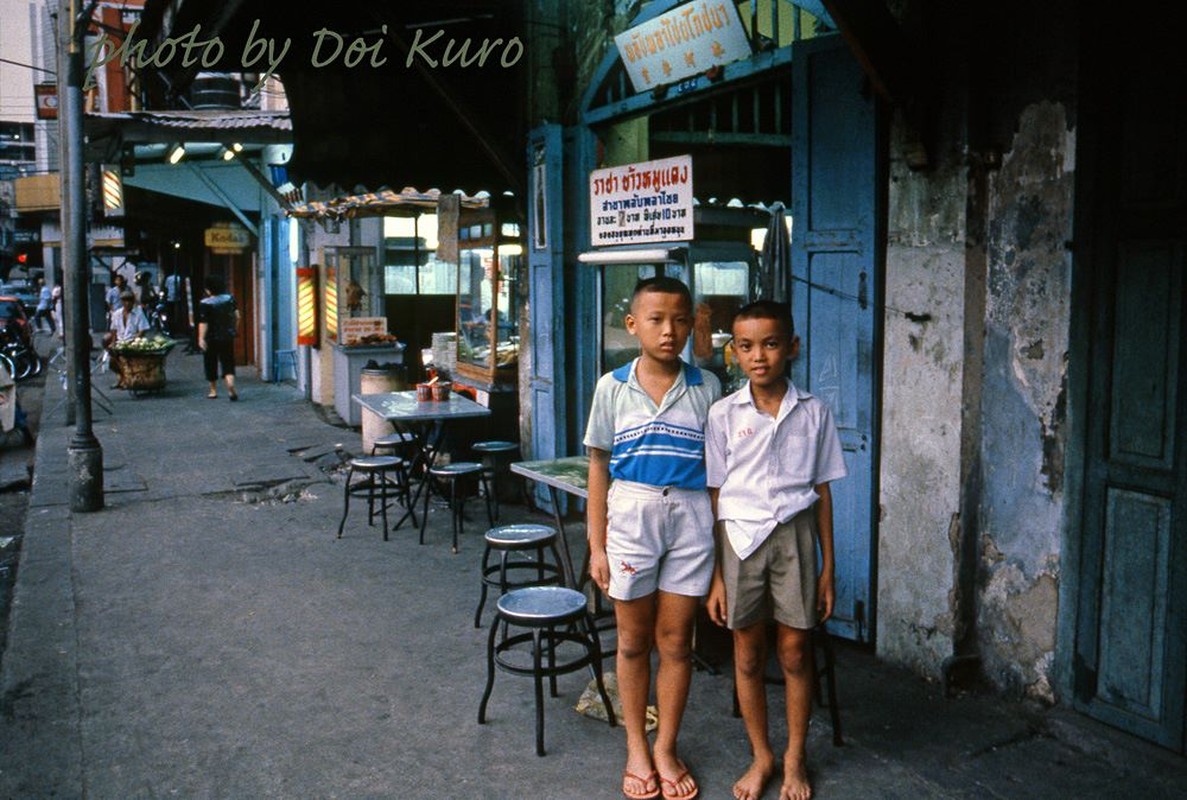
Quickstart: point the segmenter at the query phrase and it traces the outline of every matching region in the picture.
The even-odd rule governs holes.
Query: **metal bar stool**
[[[481,564],[481,594],[474,620],[474,627],[479,628],[489,588],[497,586],[501,595],[518,588],[545,585],[564,585],[564,574],[560,555],[556,543],[558,534],[555,528],[537,524],[513,524],[491,528],[484,536],[486,544]],[[498,562],[491,564],[492,556],[498,553]],[[546,557],[551,551],[551,561]]]
[[[495,520],[499,518],[498,501],[498,483],[497,476],[506,458],[519,449],[519,445],[515,442],[498,440],[476,442],[472,447],[473,451],[480,454],[489,486],[492,492],[494,513]]]
[[[501,596],[496,604],[496,615],[491,624],[487,647],[487,681],[478,712],[478,724],[485,724],[487,707],[493,688],[496,668],[511,674],[532,676],[535,688],[535,727],[537,756],[544,756],[543,680],[549,678],[551,696],[558,696],[556,677],[588,666],[592,671],[611,726],[616,726],[615,714],[603,680],[601,647],[588,610],[587,599],[583,593],[563,586],[534,586],[513,590]],[[522,645],[531,645],[531,665],[525,665]],[[507,630],[509,626],[526,630],[508,637]],[[557,651],[561,645],[572,645],[563,651]],[[499,637],[500,628],[505,632]]]
[[[449,464],[431,467],[426,478],[426,483],[436,479],[447,482],[449,486],[448,499],[452,520],[452,552],[457,554],[459,535],[463,527],[465,495],[463,483],[468,480],[475,480],[485,488],[488,522],[494,527],[494,519],[491,509],[488,489],[482,465],[476,462],[454,462]],[[420,543],[424,544],[424,535],[427,522],[430,495],[429,486],[422,487],[424,502],[420,530]]]
[[[398,431],[374,438],[371,454],[376,455],[379,450],[391,451],[391,454],[401,457],[406,457],[406,451],[416,445],[416,436],[410,432],[402,432]]]
[[[407,472],[407,462],[396,456],[356,456],[348,462],[348,470],[344,492],[344,509],[336,537],[341,539],[349,510],[351,496],[366,497],[368,506],[368,526],[374,525],[375,505],[379,504],[383,523],[383,537],[385,541],[389,538],[387,509],[393,500],[404,505],[407,510],[404,517],[411,515],[414,526],[416,521]],[[362,481],[352,482],[356,472],[364,477]]]

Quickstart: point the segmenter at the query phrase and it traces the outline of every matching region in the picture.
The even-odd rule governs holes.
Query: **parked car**
[[[16,296],[0,294],[0,328],[12,328],[23,343],[31,347],[33,338],[31,321],[20,298]]]
[[[28,314],[32,314],[36,310],[39,300],[38,288],[23,280],[0,284],[0,296],[15,297],[19,299]]]

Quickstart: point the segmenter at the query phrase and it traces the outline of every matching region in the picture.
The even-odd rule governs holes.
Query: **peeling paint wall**
[[[1045,100],[1026,107],[1019,116],[1017,132],[991,184],[991,193],[982,438],[983,486],[981,521],[979,647],[986,676],[999,688],[1051,699],[1050,670],[1055,643],[1061,526],[1063,514],[1063,461],[1066,414],[1066,363],[1070,314],[1070,257],[1064,243],[1071,239],[1074,137],[1063,105]]]
[[[924,173],[911,172],[896,155],[905,151],[896,141],[891,147],[884,339],[878,567],[878,655],[886,660],[912,668],[925,675],[937,676],[944,659],[952,654],[955,619],[950,596],[954,589],[951,527],[960,502],[961,402],[964,327],[965,169],[955,164]]]

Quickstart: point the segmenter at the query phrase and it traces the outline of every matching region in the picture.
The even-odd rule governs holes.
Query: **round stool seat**
[[[400,447],[414,442],[416,438],[414,434],[405,432],[395,432],[374,438],[373,447]]]
[[[588,615],[587,600],[582,592],[558,586],[539,586],[517,589],[505,594],[498,600],[496,618],[491,623],[487,646],[487,683],[479,706],[478,723],[485,724],[487,707],[493,688],[496,670],[532,678],[535,691],[536,753],[544,756],[544,682],[548,680],[551,696],[558,696],[557,677],[586,667],[592,670],[610,726],[617,724],[612,703],[603,681],[601,647]],[[511,633],[515,628],[528,629],[518,633]]]
[[[500,616],[508,621],[519,625],[532,627],[549,626],[581,617],[586,610],[587,602],[585,595],[578,591],[564,587],[554,586],[535,586],[517,589],[501,596],[496,604]]]
[[[392,456],[356,456],[350,460],[349,465],[354,469],[366,471],[376,471],[381,470],[394,469],[404,464],[404,460],[398,457]]]
[[[440,466],[435,466],[430,470],[430,474],[440,477],[454,477],[474,474],[482,472],[483,466],[476,462],[454,462],[449,464]]]
[[[493,548],[509,550],[517,550],[536,549],[554,540],[557,535],[556,529],[546,525],[530,524],[513,524],[496,527],[487,531],[484,537],[488,545]]]
[[[404,506],[406,511],[396,528],[409,516],[416,525],[413,500],[410,492],[405,460],[395,456],[354,456],[347,462],[348,470],[344,488],[343,516],[339,524],[337,537],[341,539],[349,511],[350,499],[354,497],[366,498],[368,511],[368,525],[374,524],[375,506],[379,505],[383,523],[383,539],[388,540],[387,508],[392,501]],[[356,475],[363,480],[355,480]]]
[[[477,452],[488,453],[494,453],[507,452],[518,449],[519,445],[513,442],[500,440],[476,442],[471,449]]]

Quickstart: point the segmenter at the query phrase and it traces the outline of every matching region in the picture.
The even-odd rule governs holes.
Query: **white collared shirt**
[[[776,417],[760,412],[753,401],[749,381],[739,390],[714,404],[709,413],[706,431],[707,485],[719,488],[717,512],[725,527],[730,543],[740,559],[746,559],[767,537],[773,529],[814,504],[818,497],[814,486],[847,476],[841,445],[830,408],[811,394],[800,391],[788,380],[787,390]]]

